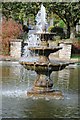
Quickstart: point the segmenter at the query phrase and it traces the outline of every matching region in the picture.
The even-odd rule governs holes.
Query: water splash
[[[25,90],[21,90],[17,89],[19,90],[10,90],[4,91],[2,92],[2,96],[6,96],[14,98],[14,97],[18,98],[16,97],[23,97],[27,96],[27,91]]]
[[[44,6],[43,5],[42,3],[41,8],[38,12],[36,18],[36,23],[37,21],[36,26],[37,32],[44,32],[45,29],[47,24],[46,17],[46,11]]]
[[[34,34],[30,34],[29,32],[28,37],[27,41],[26,39],[27,44],[28,45],[24,46],[24,50],[23,57],[27,57],[26,58],[34,55],[33,54],[31,51],[32,50],[27,49],[30,47],[37,47],[41,45],[40,35]],[[45,6],[44,8],[43,4],[41,4],[41,8],[38,12],[36,16],[36,32],[44,32],[44,28],[45,29],[47,24],[46,19],[46,15]]]

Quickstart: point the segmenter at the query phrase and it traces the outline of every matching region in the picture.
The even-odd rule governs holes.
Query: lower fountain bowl
[[[58,71],[63,69],[68,65],[70,64],[68,63],[57,63],[43,62],[44,63],[40,62],[42,63],[38,62],[26,62],[23,61],[19,63],[24,66],[27,70],[31,70],[36,71],[37,75],[37,79],[35,81],[32,89],[27,92],[27,94],[30,96],[34,96],[32,95],[36,96],[40,95],[43,96],[48,95],[49,97],[52,96],[54,98],[63,98],[63,96],[61,92],[59,91],[57,91],[53,90],[53,82],[50,78],[50,73],[51,75],[52,71]]]
[[[37,72],[43,71],[41,72],[45,72],[49,71],[47,72],[54,71],[58,71],[64,69],[67,65],[68,67],[69,63],[60,63],[62,64],[58,63],[53,64],[55,63],[46,63],[32,62],[25,62],[21,61],[20,64],[24,66],[24,67],[29,70],[33,70]]]

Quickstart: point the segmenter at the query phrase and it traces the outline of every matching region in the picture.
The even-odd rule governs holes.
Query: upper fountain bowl
[[[51,53],[57,52],[59,50],[63,48],[59,46],[55,47],[49,47],[45,46],[41,46],[39,47],[29,47],[29,50],[33,51],[33,53],[34,51],[36,55],[37,53],[40,57],[40,55],[48,57]]]

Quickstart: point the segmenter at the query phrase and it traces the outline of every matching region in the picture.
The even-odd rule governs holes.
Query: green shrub
[[[56,33],[56,36],[60,36],[61,39],[65,38],[65,33],[63,29],[64,28],[62,28],[58,26],[52,27],[52,26],[49,28],[50,32]]]
[[[55,26],[51,26],[48,28],[48,32],[52,32],[51,31],[54,27]]]
[[[59,27],[64,28],[65,24],[63,21],[64,20],[60,20],[58,24]]]

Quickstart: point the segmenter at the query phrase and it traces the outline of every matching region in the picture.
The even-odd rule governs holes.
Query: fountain
[[[45,29],[46,27],[47,22],[46,21],[46,17],[45,8],[42,4],[41,7],[41,8],[36,17],[37,24],[36,25],[37,32],[33,35],[31,36],[36,36],[36,35],[38,36],[36,40],[35,37],[32,37],[32,40],[30,36],[30,40],[34,41],[33,38],[35,39],[36,43],[34,46],[32,43],[32,45],[28,44],[33,42],[29,41],[28,40],[27,53],[29,49],[29,54],[27,54],[27,56],[20,60],[20,64],[23,65],[24,68],[28,70],[34,70],[37,74],[37,78],[34,83],[33,88],[28,91],[27,93],[30,95],[35,94],[39,95],[42,94],[40,95],[44,94],[42,95],[48,94],[49,96],[49,94],[54,96],[55,94],[55,90],[53,88],[53,82],[50,77],[50,76],[53,70],[54,71],[58,71],[63,69],[68,65],[70,64],[68,63],[63,63],[54,61],[54,63],[51,62],[49,58],[49,55],[52,53],[56,52],[61,49],[63,48],[58,46],[56,47],[50,47],[48,42],[50,33],[47,33]],[[57,92],[57,96],[58,94],[62,96],[61,92]],[[56,34],[52,34],[53,36]],[[39,38],[40,35],[40,40]],[[37,39],[38,41],[36,41]],[[38,45],[37,43],[38,42]]]

